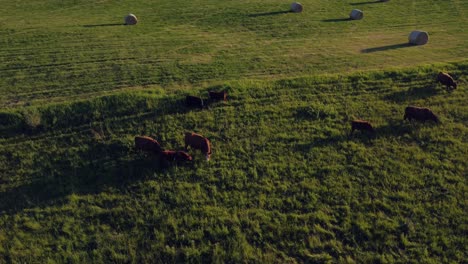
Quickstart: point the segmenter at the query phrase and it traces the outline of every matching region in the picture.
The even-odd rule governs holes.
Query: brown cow
[[[135,139],[135,148],[139,150],[155,153],[159,153],[162,150],[160,145],[159,142],[154,139],[150,137],[144,136],[136,136]]]
[[[351,131],[351,135],[355,130],[366,131],[367,131],[373,134],[375,133],[375,132],[372,126],[368,121],[360,120],[353,120],[351,123],[351,127],[352,127]]]
[[[437,81],[446,86],[447,91],[449,91],[453,90],[457,88],[457,85],[453,78],[447,73],[442,72],[439,72],[438,76],[437,74]],[[451,88],[452,87],[454,88]]]
[[[192,158],[187,152],[181,151],[166,150],[159,153],[161,154],[161,158],[168,162],[175,161],[192,161]]]
[[[225,91],[218,92],[214,91],[209,91],[209,96],[212,101],[215,101],[220,100],[227,101],[227,92]]]
[[[430,109],[421,107],[409,106],[405,108],[404,120],[408,119],[409,120],[415,119],[415,120],[424,122],[428,120],[431,120],[437,123],[439,123],[439,119]]]
[[[206,138],[198,134],[189,132],[185,132],[185,149],[187,150],[189,145],[191,148],[196,149],[202,150],[201,151],[204,155],[205,153],[206,160],[209,161],[212,153],[211,150],[211,146],[210,141]]]

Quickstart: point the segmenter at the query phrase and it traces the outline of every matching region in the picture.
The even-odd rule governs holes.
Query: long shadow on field
[[[430,86],[418,88],[414,88],[407,90],[399,91],[388,94],[383,99],[387,100],[400,103],[403,102],[418,99],[424,99],[433,96],[437,95],[438,92],[435,86],[435,85],[431,86]]]
[[[83,27],[100,27],[115,26],[123,26],[126,24],[122,23],[109,23],[107,24],[95,24],[83,25]]]
[[[35,178],[26,184],[8,189],[0,193],[0,214],[18,212],[26,208],[41,207],[66,203],[64,197],[73,193],[80,194],[92,194],[101,192],[108,188],[125,190],[133,182],[140,181],[155,173],[159,174],[170,168],[159,162],[155,157],[136,152],[124,142],[112,142],[107,144],[101,143],[96,143],[77,157],[61,157],[51,156],[50,159],[55,161],[48,164],[39,164]],[[78,166],[73,166],[77,159],[84,165]],[[186,164],[179,164],[180,167]]]
[[[383,3],[385,2],[377,1],[368,1],[366,2],[360,2],[354,3],[350,3],[350,5],[358,5],[373,4],[379,3]]]
[[[322,20],[322,22],[338,22],[351,21],[351,19],[349,18],[339,18],[335,19],[330,19]]]
[[[267,16],[283,14],[290,13],[292,12],[289,10],[287,11],[277,11],[271,12],[259,13],[247,15],[250,17],[254,17]]]
[[[369,48],[361,50],[362,53],[369,53],[383,51],[396,49],[403,48],[411,47],[415,46],[408,43],[401,43],[399,44],[395,44],[383,46],[371,48]]]
[[[388,137],[398,137],[402,136],[406,134],[411,134],[411,128],[408,124],[403,121],[403,116],[395,116],[396,119],[389,121],[389,123],[385,125],[375,127],[375,133],[377,138]]]

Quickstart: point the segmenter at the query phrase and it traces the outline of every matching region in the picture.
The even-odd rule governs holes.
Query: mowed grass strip
[[[26,113],[35,113],[38,123],[34,124],[3,126],[4,137],[0,138],[0,256],[7,261],[108,262],[328,262],[462,262],[466,257],[466,176],[468,147],[466,75],[466,62],[407,70],[296,78],[273,81],[246,80],[227,82],[216,88],[229,90],[229,101],[216,103],[204,110],[187,109],[183,104],[185,92],[169,95],[156,91],[131,92],[73,103],[26,108]],[[134,135],[152,135],[167,149],[183,149],[183,131],[195,131],[208,137],[214,146],[212,160],[207,163],[201,153],[192,151],[195,161],[191,164],[160,168],[156,159],[133,151]],[[428,106],[441,118],[441,124],[413,124],[402,120],[406,105]],[[443,68],[460,77],[460,87],[450,94],[434,82],[435,74]],[[371,137],[359,132],[350,137],[350,121],[356,118],[368,120],[375,126],[378,135]],[[63,109],[80,109],[89,119],[80,119]],[[2,114],[27,117],[21,109]],[[189,91],[204,96],[211,87]]]
[[[176,84],[189,85],[247,78],[261,79],[280,78],[320,73],[336,73],[360,70],[419,65],[423,63],[457,61],[467,54],[467,34],[460,25],[467,24],[467,4],[463,1],[440,1],[420,0],[409,2],[398,0],[381,3],[367,3],[360,1],[335,1],[317,0],[303,1],[304,10],[301,14],[287,13],[290,3],[275,0],[222,2],[216,1],[144,1],[94,2],[82,1],[37,1],[33,3],[0,2],[7,12],[0,19],[0,108],[14,108],[49,99],[65,101],[69,98],[98,96],[106,92],[135,86],[160,85],[168,89]],[[409,33],[416,29],[428,31],[431,38],[428,45],[417,47],[405,46]],[[361,8],[366,15],[362,21],[345,21],[353,8]],[[136,14],[140,22],[135,26],[123,26],[123,17],[130,12]]]

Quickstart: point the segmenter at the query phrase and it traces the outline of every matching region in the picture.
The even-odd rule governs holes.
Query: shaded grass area
[[[317,76],[271,81],[244,80],[224,83],[222,88],[229,91],[229,101],[211,104],[206,110],[194,110],[183,106],[184,92],[166,95],[162,90],[129,92],[75,102],[31,107],[2,113],[0,152],[0,255],[5,261],[20,262],[44,261],[105,263],[110,262],[326,262],[462,262],[466,257],[466,176],[468,145],[466,75],[467,63],[458,63],[401,70],[340,75]],[[161,168],[153,157],[133,151],[133,136],[152,135],[167,149],[182,149],[184,131],[195,131],[208,137],[214,146],[212,160],[207,163],[201,153],[193,152],[195,160],[192,164]],[[410,104],[429,107],[441,118],[442,124],[413,124],[402,121],[404,107]],[[434,84],[434,76],[441,69],[448,70],[461,81],[459,88],[451,94]],[[377,132],[374,138],[358,132],[351,137],[349,122],[357,117],[372,122]],[[209,87],[196,91],[205,97]]]

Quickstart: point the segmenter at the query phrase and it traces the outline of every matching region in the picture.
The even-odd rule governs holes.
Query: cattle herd
[[[185,142],[185,151],[175,150],[163,150],[160,143],[156,140],[150,137],[146,136],[136,136],[134,140],[135,140],[135,147],[137,150],[147,152],[158,157],[163,164],[167,164],[175,162],[179,162],[192,161],[193,159],[191,155],[187,152],[189,147],[196,150],[200,150],[204,154],[207,161],[211,158],[211,144],[209,140],[201,135],[195,133],[187,132],[186,131],[184,140]]]
[[[195,150],[200,150],[208,162],[212,154],[210,141],[202,135],[191,132],[186,132],[184,139],[184,151],[176,150],[163,150],[160,143],[156,140],[147,136],[135,136],[135,147],[137,150],[147,152],[159,157],[160,160],[166,164],[169,163],[191,161],[193,160],[192,156],[187,152],[189,147]],[[412,106],[406,106],[403,120],[413,120],[422,122],[431,121],[439,123],[439,119],[429,108]],[[227,101],[227,92],[225,91],[218,92],[214,91],[209,91],[209,99],[204,101],[202,98],[190,95],[186,96],[186,106],[191,107],[202,108],[206,107],[205,101]],[[351,136],[355,130],[368,132],[372,134],[376,133],[370,122],[363,120],[353,120],[351,123]],[[449,74],[441,72],[437,76],[437,82],[438,82],[446,86],[448,91],[451,91],[457,88],[457,84]]]
[[[411,121],[414,120],[422,122],[428,121],[432,121],[436,123],[440,123],[439,119],[429,108],[412,106],[407,106],[405,109],[405,113],[403,119]],[[375,131],[370,122],[362,120],[353,120],[351,123],[351,135],[356,130],[365,131],[375,135]],[[453,78],[447,73],[440,72],[437,76],[437,82],[441,83],[441,84],[446,86],[447,91],[452,91],[457,88],[457,85]]]

